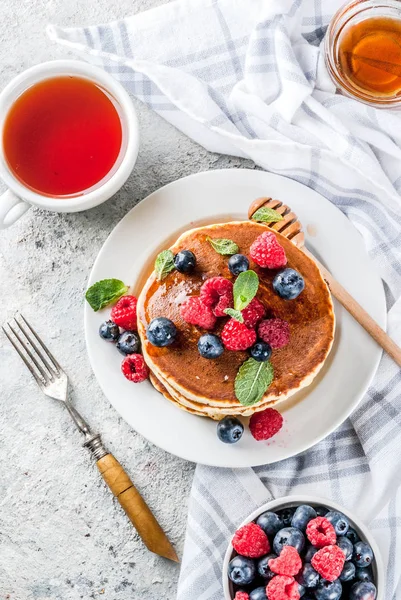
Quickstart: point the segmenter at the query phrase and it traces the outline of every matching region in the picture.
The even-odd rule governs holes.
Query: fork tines
[[[61,368],[59,364],[38,335],[27,321],[21,314],[17,314],[12,320],[5,324],[2,328],[6,336],[17,352],[37,382],[45,384],[53,379],[60,374]]]

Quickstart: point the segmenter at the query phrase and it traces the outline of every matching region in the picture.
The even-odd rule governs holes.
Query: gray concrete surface
[[[155,600],[175,598],[178,568],[146,551],[118,505],[111,497],[81,444],[81,439],[61,406],[46,399],[36,388],[18,357],[0,335],[0,370],[1,392],[0,419],[0,600],[72,600],[98,598],[113,600]],[[74,402],[94,427],[103,433],[104,442],[127,469],[181,554],[183,546],[188,498],[194,466],[164,452],[137,435],[118,415],[100,391],[87,359],[83,331],[83,296],[89,271],[104,240],[115,225],[138,202],[159,187],[190,173],[223,167],[249,165],[242,161],[210,154],[189,140],[135,100],[142,131],[140,153],[135,170],[123,189],[106,204],[85,213],[63,215],[32,209],[14,226],[0,234],[0,290],[1,322],[20,308],[41,333],[70,375]],[[159,0],[0,0],[0,88],[22,70],[42,61],[69,56],[65,50],[50,43],[44,33],[45,24],[76,25],[104,22],[159,5]]]

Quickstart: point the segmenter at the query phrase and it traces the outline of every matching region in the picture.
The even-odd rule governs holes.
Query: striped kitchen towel
[[[317,190],[342,210],[360,231],[369,253],[384,282],[388,308],[388,327],[390,335],[401,344],[401,113],[375,109],[337,94],[324,66],[323,40],[329,20],[343,0],[180,0],[114,23],[76,28],[48,27],[49,36],[114,74],[132,94],[210,151],[250,158],[260,167],[292,178]],[[267,500],[287,494],[304,493],[326,496],[350,508],[369,524],[381,548],[387,569],[386,600],[401,600],[401,372],[392,361],[384,355],[374,381],[355,413],[336,432],[307,452],[273,465],[236,471],[198,466],[191,494],[186,541],[178,593],[179,600],[222,600],[221,562],[229,539],[243,517]]]

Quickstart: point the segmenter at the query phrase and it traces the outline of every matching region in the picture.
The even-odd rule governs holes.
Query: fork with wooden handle
[[[18,315],[13,321],[8,323],[8,327],[3,327],[3,331],[31,373],[43,393],[49,397],[63,402],[80,432],[84,434],[85,438],[84,446],[90,450],[97,463],[98,468],[105,481],[121,505],[148,549],[153,552],[168,559],[178,562],[177,554],[149,508],[120,464],[103,446],[100,435],[92,433],[88,425],[78,412],[70,403],[68,397],[68,377],[54,357],[37,334],[22,315]]]
[[[279,201],[268,197],[259,198],[252,202],[248,211],[248,218],[252,219],[257,210],[263,207],[274,209],[284,218],[280,221],[272,223],[263,223],[268,227],[280,233],[286,237],[313,260],[317,265],[332,294],[340,303],[371,336],[393,359],[401,367],[401,349],[363,308],[331,274],[306,248],[304,235],[301,224],[296,214],[286,205]]]

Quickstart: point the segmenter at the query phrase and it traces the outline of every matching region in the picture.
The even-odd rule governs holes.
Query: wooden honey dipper
[[[278,200],[274,200],[268,196],[254,200],[251,204],[248,211],[248,218],[251,219],[257,210],[263,207],[272,209],[279,213],[284,219],[273,223],[263,223],[268,227],[282,234],[314,261],[317,265],[332,294],[340,303],[370,335],[392,358],[401,368],[401,349],[363,308],[313,255],[309,252],[305,246],[305,239],[301,224],[297,216],[289,207]]]

